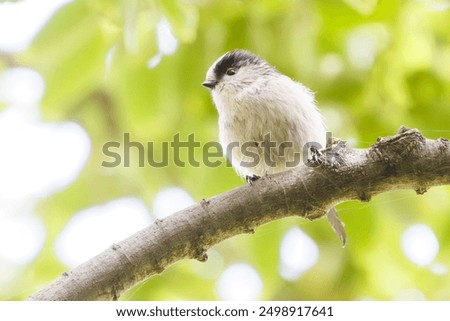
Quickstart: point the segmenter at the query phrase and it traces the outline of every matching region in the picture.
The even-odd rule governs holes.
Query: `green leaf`
[[[98,87],[104,74],[106,54],[111,44],[106,41],[98,20],[85,2],[74,2],[60,9],[50,20],[39,34],[23,57],[26,63],[34,66],[43,76],[46,82],[46,89],[43,101],[43,111],[46,119],[61,119],[78,108],[77,104],[87,95]]]

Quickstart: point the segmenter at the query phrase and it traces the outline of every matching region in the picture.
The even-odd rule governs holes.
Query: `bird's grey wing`
[[[346,234],[344,224],[340,219],[335,208],[334,207],[328,211],[326,215],[329,223],[337,236],[341,239],[343,247],[346,245]]]

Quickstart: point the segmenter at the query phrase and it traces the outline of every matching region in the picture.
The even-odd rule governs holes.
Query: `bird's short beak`
[[[214,89],[218,82],[219,81],[213,80],[207,80],[203,82],[202,85],[210,89]]]

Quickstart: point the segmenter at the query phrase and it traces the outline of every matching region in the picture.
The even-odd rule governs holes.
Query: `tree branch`
[[[394,137],[381,138],[368,149],[351,149],[342,142],[334,146],[319,157],[314,167],[301,166],[290,171],[262,178],[251,185],[242,186],[180,211],[145,228],[63,275],[47,287],[31,296],[29,300],[116,300],[126,290],[155,274],[160,273],[171,264],[182,259],[207,260],[206,250],[223,240],[242,233],[253,233],[253,229],[268,222],[290,216],[301,216],[312,220],[322,217],[330,207],[345,201],[355,199],[368,202],[372,195],[396,189],[413,189],[419,194],[423,194],[431,186],[450,184],[450,142],[446,139],[428,140],[417,130],[402,127]]]

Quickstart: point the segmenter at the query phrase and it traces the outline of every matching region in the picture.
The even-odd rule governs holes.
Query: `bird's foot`
[[[331,226],[336,235],[339,237],[342,242],[342,246],[345,247],[347,238],[345,230],[345,225],[340,219],[335,208],[334,207],[328,211],[326,215],[329,223]]]
[[[321,151],[315,146],[310,146],[311,158],[308,159],[308,163],[310,164],[314,164],[316,166],[321,165],[323,162],[323,155]]]

